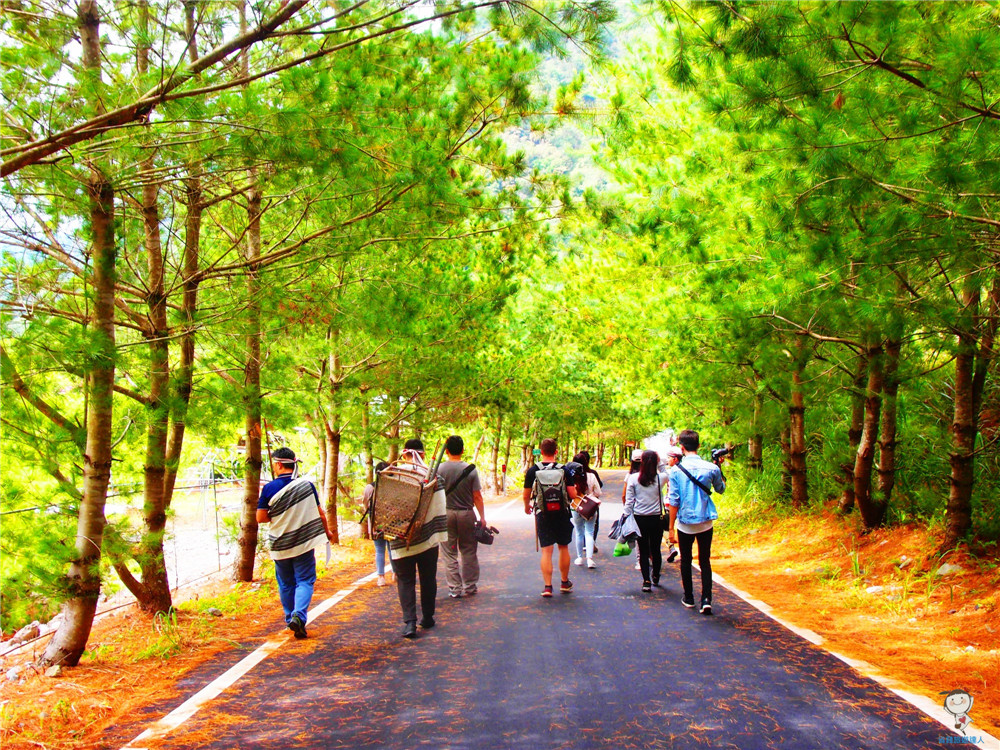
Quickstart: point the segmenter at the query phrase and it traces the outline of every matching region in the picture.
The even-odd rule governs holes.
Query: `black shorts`
[[[559,514],[551,515],[535,514],[536,533],[540,547],[548,547],[554,545],[567,546],[571,544],[574,530],[570,512]]]

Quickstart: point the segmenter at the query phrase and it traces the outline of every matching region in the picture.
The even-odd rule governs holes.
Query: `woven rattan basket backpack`
[[[408,546],[419,535],[438,484],[437,469],[440,463],[440,457],[431,470],[421,464],[401,466],[397,464],[391,465],[376,475],[375,489],[369,510],[372,520],[372,529],[375,535],[381,533],[387,539],[404,540]]]

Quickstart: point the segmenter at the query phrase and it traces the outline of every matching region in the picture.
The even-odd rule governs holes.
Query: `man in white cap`
[[[297,639],[307,638],[306,621],[316,578],[315,546],[325,537],[330,541],[331,533],[315,487],[308,479],[297,477],[296,467],[298,462],[293,451],[286,447],[280,447],[272,453],[272,473],[275,478],[263,487],[257,507],[256,518],[258,523],[269,523],[270,554],[274,562],[280,597],[287,627],[292,630]]]

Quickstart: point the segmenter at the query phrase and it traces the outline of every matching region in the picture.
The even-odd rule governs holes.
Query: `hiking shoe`
[[[689,608],[694,608],[695,604],[693,598],[693,597],[684,596],[681,601],[684,607]]]
[[[405,623],[405,624],[401,634],[403,638],[412,639],[417,638],[417,625],[415,621],[409,621]]]
[[[307,634],[305,624],[301,618],[297,615],[293,616],[288,624],[288,628],[293,632],[296,639],[303,639],[307,638]]]
[[[436,626],[436,620],[432,617],[425,617],[421,619],[419,624],[421,628],[426,629],[430,629]]]
[[[679,555],[679,551],[675,546],[671,546],[668,556],[666,558],[666,562],[673,563],[677,559]]]
[[[541,594],[542,598],[543,597],[549,598],[553,596],[553,589],[552,585],[545,585]]]
[[[710,601],[706,600],[702,600],[699,611],[702,614],[708,616],[712,614],[712,606]]]
[[[648,581],[644,581],[642,585],[642,589],[640,589],[644,592],[651,592],[651,583]]]
[[[574,564],[578,566],[582,566],[584,564],[584,560],[582,557],[578,557],[574,560]]]
[[[596,569],[596,564],[592,558],[588,558],[587,561],[587,568],[590,569]]]
[[[573,586],[572,582],[567,580],[561,582],[560,589],[561,593],[568,593],[572,590]]]

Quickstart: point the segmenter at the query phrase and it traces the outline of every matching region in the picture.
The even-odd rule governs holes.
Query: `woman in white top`
[[[667,472],[659,473],[659,458],[657,452],[648,450],[642,452],[639,472],[628,477],[626,487],[625,513],[633,515],[639,527],[638,550],[640,568],[643,580],[642,592],[650,592],[652,586],[659,586],[662,558],[660,547],[662,542],[664,508],[662,492],[668,481]]]
[[[588,569],[593,569],[597,567],[593,559],[595,544],[595,526],[597,519],[596,511],[588,520],[575,510],[572,513],[575,534],[574,542],[577,553],[575,564],[579,566],[583,565],[585,558]],[[587,463],[583,455],[577,454],[573,461],[579,463],[583,470],[586,484],[583,494],[578,487],[578,495],[584,494],[599,498],[601,494],[600,484],[595,474],[586,471]]]

